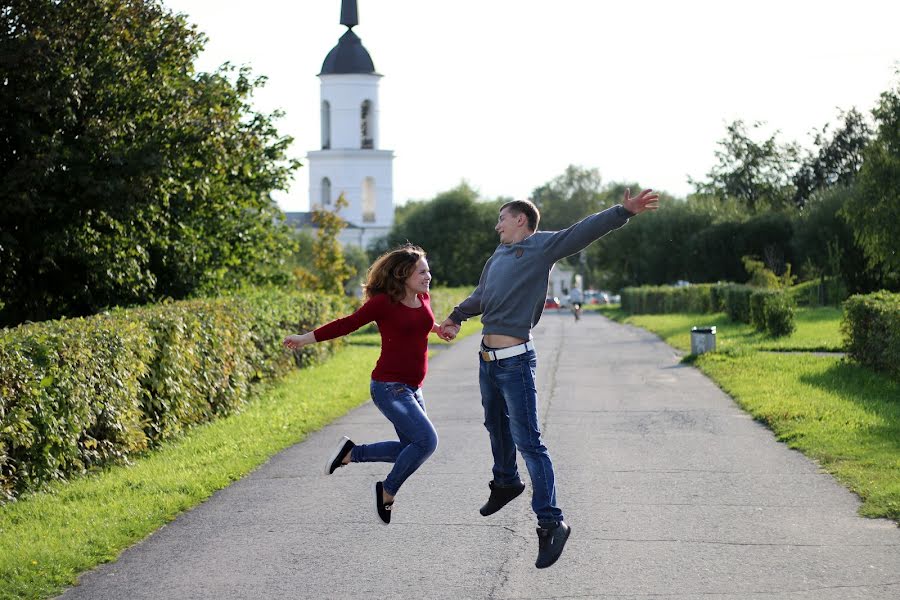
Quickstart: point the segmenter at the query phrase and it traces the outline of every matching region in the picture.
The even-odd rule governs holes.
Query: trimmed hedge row
[[[683,287],[665,286],[647,286],[624,288],[621,293],[623,310],[632,314],[701,313],[725,312],[732,321],[750,323],[757,329],[776,337],[790,334],[795,328],[793,298],[782,290],[762,289],[740,284],[697,284]]]
[[[840,280],[833,277],[827,277],[819,279],[803,282],[791,287],[789,292],[798,306],[832,306],[839,307],[848,296],[846,285]]]
[[[719,310],[713,303],[712,289],[715,284],[699,284],[688,286],[679,287],[671,286],[654,286],[626,287],[621,292],[621,306],[623,310],[632,314],[661,314],[681,312],[694,313],[702,313],[715,312]]]
[[[846,351],[851,358],[875,370],[886,373],[895,378],[900,378],[900,294],[882,291],[871,294],[851,296],[844,304],[844,314],[841,325]]]
[[[350,301],[344,298],[272,289],[256,289],[225,298],[172,302],[77,319],[43,322],[0,331],[0,501],[39,488],[46,482],[66,478],[108,461],[127,458],[179,433],[192,426],[235,411],[249,399],[253,382],[270,379],[297,365],[312,363],[331,353],[336,342],[314,345],[294,354],[281,348],[281,339],[289,332],[305,331],[350,310]]]

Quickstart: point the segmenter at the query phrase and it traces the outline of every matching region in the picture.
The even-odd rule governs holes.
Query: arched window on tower
[[[361,149],[374,149],[372,113],[372,102],[369,100],[364,100],[361,106]]]
[[[323,207],[329,207],[331,204],[331,183],[329,178],[326,177],[321,180],[321,203]]]
[[[376,191],[374,178],[370,177],[366,177],[363,182],[362,193],[362,218],[364,223],[374,223],[376,219],[375,209],[376,207]]]
[[[330,149],[331,141],[330,105],[329,101],[323,101],[321,105],[321,114],[320,118],[321,128],[321,149]]]

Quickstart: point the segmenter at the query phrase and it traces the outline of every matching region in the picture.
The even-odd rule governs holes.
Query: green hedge
[[[755,289],[747,285],[735,284],[727,284],[722,286],[723,309],[732,321],[748,323],[751,323],[750,304],[750,297]]]
[[[847,286],[839,279],[832,277],[822,278],[803,282],[791,287],[789,291],[797,306],[841,306],[842,302],[848,298]]]
[[[250,397],[252,383],[275,377],[294,365],[315,362],[331,352],[336,342],[319,344],[295,354],[283,349],[280,343],[285,334],[305,330],[343,314],[352,307],[347,299],[316,294],[257,288],[225,298],[176,302],[111,312],[86,318],[37,323],[0,331],[0,500],[12,498],[24,491],[37,489],[45,482],[69,477],[110,460],[124,459],[192,426],[235,411]]]
[[[622,309],[632,314],[703,313],[726,312],[731,320],[753,324],[758,329],[776,337],[790,334],[795,328],[793,299],[781,290],[761,289],[739,284],[696,284],[682,287],[668,286],[653,286],[631,287],[621,290]]]
[[[841,326],[845,344],[849,357],[875,370],[884,372],[895,378],[900,378],[900,294],[882,291],[871,294],[851,296],[844,304],[844,315]]]
[[[630,287],[624,288],[621,293],[621,306],[623,310],[632,314],[702,313],[715,312],[712,294],[713,284],[696,284],[682,287],[668,286],[652,286]]]

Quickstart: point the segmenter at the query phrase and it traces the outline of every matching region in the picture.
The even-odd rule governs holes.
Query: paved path
[[[390,527],[376,523],[370,485],[386,473],[385,465],[352,465],[329,477],[321,475],[322,463],[341,433],[363,443],[393,435],[387,421],[369,404],[308,438],[124,553],[120,559],[86,575],[62,597],[68,600],[347,598],[374,599],[545,598],[809,599],[900,599],[900,530],[892,522],[857,517],[857,499],[811,462],[778,442],[694,368],[680,365],[674,351],[651,334],[587,314],[577,325],[569,314],[549,312],[536,331],[543,424],[546,441],[556,465],[559,502],[574,530],[561,560],[548,570],[534,569],[537,546],[529,491],[496,515],[484,519],[476,512],[487,496],[491,457],[477,393],[477,335],[462,341],[433,359],[425,390],[426,402],[441,439],[437,452],[402,488]]]

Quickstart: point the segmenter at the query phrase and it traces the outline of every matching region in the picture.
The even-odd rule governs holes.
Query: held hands
[[[438,335],[446,341],[451,341],[456,337],[460,330],[460,325],[447,318],[439,325]]]
[[[283,341],[284,346],[292,350],[298,350],[316,341],[312,333],[312,332],[300,335],[288,335]]]
[[[624,195],[622,205],[625,209],[634,214],[638,214],[647,210],[657,210],[659,206],[659,195],[654,193],[652,189],[645,189],[637,196],[632,199],[630,189],[626,189]]]

